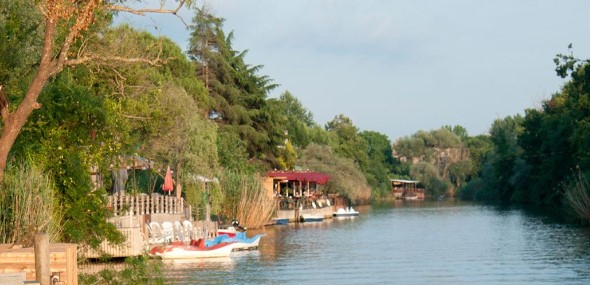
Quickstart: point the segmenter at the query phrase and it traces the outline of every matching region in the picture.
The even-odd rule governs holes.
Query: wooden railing
[[[168,196],[153,194],[155,195],[138,195],[134,196],[128,195],[121,195],[107,196],[107,205],[112,211],[115,216],[129,215],[130,214],[134,216],[138,215],[157,214],[183,214],[190,217],[191,207],[181,198],[179,199],[174,196]]]

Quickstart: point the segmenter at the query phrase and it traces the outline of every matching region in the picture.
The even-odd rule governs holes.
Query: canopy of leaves
[[[354,161],[348,158],[342,158],[335,154],[329,146],[310,144],[303,152],[302,156],[298,162],[304,169],[310,169],[330,175],[330,180],[327,186],[327,192],[336,193],[348,198],[359,203],[367,202],[371,196],[371,190],[364,175],[355,165]]]
[[[276,87],[268,76],[256,75],[262,66],[252,66],[245,63],[246,51],[240,52],[232,49],[233,32],[226,36],[223,30],[223,19],[216,17],[205,9],[197,9],[191,28],[190,46],[188,53],[190,57],[197,65],[197,76],[204,81],[210,97],[209,111],[219,116],[217,121],[220,125],[220,133],[230,132],[238,135],[245,143],[249,157],[262,159],[274,164],[277,153],[276,146],[281,144],[283,137],[284,129],[276,115],[267,105],[266,97],[268,92]]]

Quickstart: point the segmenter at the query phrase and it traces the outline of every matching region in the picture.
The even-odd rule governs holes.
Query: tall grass
[[[275,204],[272,197],[268,197],[262,185],[261,178],[256,174],[243,174],[232,172],[226,172],[223,177],[221,187],[224,197],[223,213],[228,219],[237,218],[242,226],[250,228],[258,228],[263,226],[271,220],[275,210]]]
[[[590,184],[585,176],[579,171],[571,180],[570,182],[565,185],[565,191],[564,196],[566,205],[572,210],[577,217],[587,222],[590,222]]]
[[[55,188],[49,176],[44,173],[41,169],[29,161],[8,164],[6,171],[4,180],[0,188],[0,243],[19,244],[25,246],[32,246],[35,232],[40,231],[47,231],[51,241],[56,241],[61,231],[60,223],[61,219],[59,211],[53,211],[58,208],[53,194]]]

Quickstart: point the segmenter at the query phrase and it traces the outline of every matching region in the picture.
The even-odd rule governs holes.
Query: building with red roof
[[[276,197],[284,196],[282,197],[307,197],[321,194],[318,185],[324,185],[328,183],[330,176],[323,173],[311,171],[279,171],[275,170],[267,172],[265,179],[265,184],[264,186],[269,196]]]

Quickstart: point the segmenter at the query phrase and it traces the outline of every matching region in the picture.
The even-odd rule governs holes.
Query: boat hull
[[[193,259],[206,258],[225,257],[229,257],[233,249],[233,244],[229,243],[224,243],[211,247],[201,248],[201,247],[189,245],[172,245],[160,247],[154,247],[151,252],[155,256],[160,257],[163,259]]]
[[[277,219],[273,219],[274,224],[277,225],[287,225],[289,223],[289,219],[287,218],[275,218]]]
[[[301,221],[304,222],[319,222],[323,221],[324,217],[320,215],[315,215],[305,214],[301,216]]]
[[[335,213],[334,212],[333,217],[352,217],[359,216],[359,215],[358,211],[357,213]]]
[[[351,208],[346,209],[342,208],[340,208],[335,212],[333,213],[333,217],[350,217],[359,216],[359,212]]]
[[[242,250],[257,249],[259,244],[260,240],[264,235],[257,235],[251,238],[247,237],[245,232],[239,232],[233,237],[226,235],[220,235],[213,239],[207,240],[205,242],[206,247],[211,247],[221,243],[231,243],[233,250]]]
[[[259,245],[260,240],[262,236],[263,235],[256,235],[258,236],[254,237],[252,241],[242,241],[244,242],[237,241],[232,244],[233,248],[233,250],[239,250],[237,251],[244,250],[248,250],[257,249]]]

